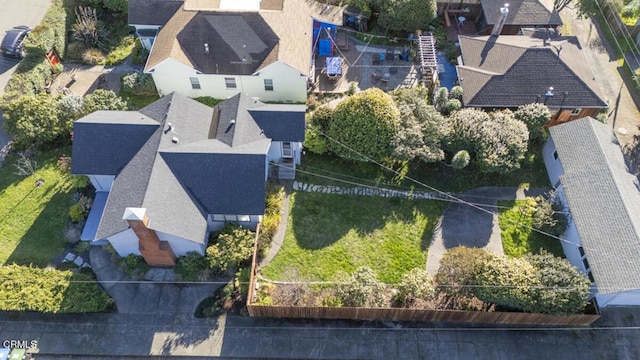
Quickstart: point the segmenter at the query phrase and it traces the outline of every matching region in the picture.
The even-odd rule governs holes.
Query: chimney
[[[139,251],[148,265],[160,267],[173,267],[176,263],[176,258],[171,248],[170,244],[166,241],[160,241],[155,231],[148,228],[149,218],[147,217],[145,208],[132,208],[130,207],[125,209],[122,220],[126,220],[136,235],[139,241]]]
[[[500,8],[500,13],[501,13],[500,17],[498,21],[493,27],[491,34],[491,36],[499,36],[502,31],[504,25],[507,17],[509,13],[509,8],[508,10],[509,4],[505,2],[504,7]]]

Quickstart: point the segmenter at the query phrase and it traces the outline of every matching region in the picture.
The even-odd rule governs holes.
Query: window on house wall
[[[590,268],[588,260],[585,258],[583,258],[582,261],[586,271],[590,271]]]
[[[236,79],[232,77],[225,77],[225,85],[227,89],[235,89],[237,88],[236,83]]]
[[[579,246],[581,247],[578,247],[578,250],[582,259],[583,258],[585,257],[585,253],[583,247]]]
[[[219,214],[215,214],[211,216],[213,221],[227,221],[250,222],[251,220],[250,216],[248,215],[239,215]]]
[[[558,159],[558,155],[557,151],[554,151],[553,156],[556,161]]]
[[[251,217],[248,215],[238,215],[237,217],[239,222],[249,222],[251,221]]]
[[[580,108],[576,108],[572,110],[571,115],[574,116],[579,115],[582,109]]]
[[[274,90],[273,81],[272,79],[264,79],[264,83],[265,91],[272,91]]]
[[[592,284],[593,283],[595,282],[595,281],[591,271],[588,271],[587,274],[588,278]]]
[[[293,157],[293,153],[292,146],[290,142],[283,142],[282,145],[282,157],[285,158],[291,158]]]
[[[192,89],[201,89],[201,86],[198,78],[196,77],[191,77],[189,78],[191,85]]]

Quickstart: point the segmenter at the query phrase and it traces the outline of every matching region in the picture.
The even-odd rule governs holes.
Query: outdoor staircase
[[[295,179],[295,164],[293,159],[292,158],[290,159],[286,158],[282,160],[282,162],[278,164],[278,178],[281,179]]]

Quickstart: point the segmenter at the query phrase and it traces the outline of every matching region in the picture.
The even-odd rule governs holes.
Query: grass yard
[[[434,227],[447,204],[443,202],[360,196],[333,195],[316,193],[295,192],[290,199],[290,211],[287,230],[283,246],[270,264],[260,271],[265,277],[275,280],[297,280],[328,281],[339,271],[350,272],[363,265],[371,267],[377,274],[381,281],[387,283],[397,283],[403,274],[413,268],[426,266],[427,251]]]
[[[454,192],[460,192],[482,186],[514,186],[549,187],[549,181],[539,147],[529,152],[523,162],[521,168],[506,175],[483,175],[471,165],[464,169],[456,170],[438,163],[429,164],[419,161],[399,163],[391,165],[400,175],[387,170],[373,163],[344,160],[335,156],[325,155],[318,155],[308,152],[304,157],[296,175],[298,180],[314,184],[321,184],[341,186],[353,186],[348,183],[332,180],[327,177],[363,184],[392,188],[413,189],[427,191],[430,190],[406,178],[408,176],[423,183],[443,191]]]
[[[498,206],[507,208],[499,208],[499,223],[501,230],[501,237],[505,255],[513,257],[518,257],[528,253],[540,253],[540,249],[543,249],[557,257],[565,257],[560,241],[525,227],[532,225],[533,211],[527,210],[526,204],[526,200],[509,201],[499,201]]]
[[[15,174],[16,169],[14,165],[17,160],[15,156],[7,158],[0,169],[0,264],[32,264],[39,267],[45,266],[54,258],[62,252],[66,244],[63,233],[68,219],[68,211],[72,203],[74,190],[71,185],[70,176],[59,170],[57,160],[64,150],[58,150],[37,155],[38,168],[33,176],[19,176]],[[44,185],[38,188],[33,185],[37,179],[44,179]]]
[[[130,110],[138,110],[156,101],[160,98],[157,94],[147,95],[136,95],[126,90],[121,90],[118,95],[122,98],[128,102]]]

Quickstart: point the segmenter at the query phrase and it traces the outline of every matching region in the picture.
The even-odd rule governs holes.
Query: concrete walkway
[[[482,248],[492,253],[499,254],[504,254],[501,239],[501,231],[499,225],[496,205],[498,200],[510,200],[514,199],[521,200],[529,196],[537,196],[542,194],[548,189],[534,189],[528,190],[511,187],[481,187],[466,192],[458,197],[465,201],[478,204],[480,209],[461,203],[452,203],[444,212],[434,232],[428,254],[426,266],[427,272],[433,275],[437,272],[442,257],[447,250],[458,246],[462,246]]]
[[[331,194],[365,196],[393,197],[402,198],[425,199],[446,199],[449,197],[443,193],[406,190],[387,189],[376,187],[343,187],[327,185],[318,185],[305,183],[297,181],[293,183],[293,189],[299,191],[324,193]]]

